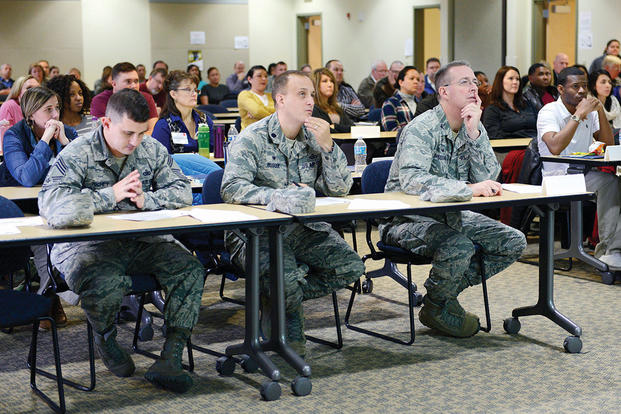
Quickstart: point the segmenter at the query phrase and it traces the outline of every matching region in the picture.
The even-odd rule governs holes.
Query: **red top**
[[[93,116],[97,118],[105,117],[105,110],[107,106],[107,103],[113,93],[111,89],[109,89],[102,92],[94,97],[91,102],[91,106],[90,111]],[[145,98],[149,107],[150,118],[158,118],[158,114],[156,106],[154,101],[150,93],[140,92]]]

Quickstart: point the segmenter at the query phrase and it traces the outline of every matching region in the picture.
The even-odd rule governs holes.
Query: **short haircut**
[[[375,61],[374,61],[371,66],[371,70],[373,71],[377,69],[378,66],[382,63],[386,64],[384,63],[386,62],[380,59]]]
[[[61,100],[57,93],[50,89],[42,86],[38,86],[27,90],[20,99],[20,105],[23,115],[30,127],[34,126],[29,118],[45,104],[50,99],[56,95],[59,105],[61,105]]]
[[[141,93],[133,89],[124,89],[113,94],[108,101],[105,113],[106,117],[119,119],[125,116],[135,122],[143,123],[148,121],[150,114],[149,107],[145,98]]]
[[[399,60],[397,60],[393,61],[390,65],[391,68],[394,65],[405,66],[405,63],[403,61]]]
[[[167,72],[165,69],[161,68],[155,68],[157,69],[153,69],[150,74],[149,77],[154,77],[159,74],[162,75],[163,78],[166,78],[167,74]]]
[[[207,70],[208,77],[210,73],[214,70],[216,70],[217,72],[218,68],[216,67],[209,67]]]
[[[68,74],[72,72],[73,71],[77,72],[79,76],[80,75],[81,77],[81,72],[78,68],[74,67],[72,67],[68,72]]]
[[[308,79],[310,79],[308,75],[298,70],[288,70],[279,75],[274,78],[272,85],[272,95],[274,98],[278,94],[286,94],[287,85],[291,76],[299,76]]]
[[[440,64],[441,63],[439,59],[435,57],[430,57],[430,58],[426,60],[425,67],[426,69],[430,62],[436,62]]]
[[[566,83],[569,76],[586,76],[582,70],[578,68],[574,67],[567,67],[560,72],[557,77],[557,85],[561,85],[565,86]]]
[[[281,65],[286,65],[284,66],[288,65],[283,61],[278,61],[276,64],[276,66]]]
[[[437,92],[441,86],[445,86],[448,84],[450,72],[450,69],[454,67],[464,66],[471,67],[467,61],[463,60],[456,60],[458,61],[453,61],[443,66],[436,72],[435,76],[435,80],[434,84]]]
[[[256,71],[261,70],[265,71],[267,74],[267,71],[265,67],[261,65],[255,65],[250,68],[246,75],[246,79],[251,78],[252,78],[254,74]]]
[[[141,67],[144,68],[145,68],[145,65],[143,64],[137,64],[136,67],[137,68]]]
[[[132,63],[128,62],[121,62],[114,65],[111,72],[112,79],[116,79],[120,73],[125,73],[129,72],[136,71],[136,68]]]
[[[528,72],[528,74],[529,76],[535,74],[538,68],[543,67],[545,67],[545,65],[541,63],[537,62],[539,63],[535,63],[529,67]]]
[[[408,71],[413,70],[417,71],[418,73],[418,69],[414,66],[408,65],[401,69],[395,81],[395,83],[394,88],[400,90],[400,86],[399,81],[403,81]]]
[[[328,60],[325,65],[326,68],[331,69],[330,67],[332,63],[337,62],[341,63],[340,62],[340,60],[336,59],[330,59],[332,60]]]
[[[305,64],[300,67],[300,71],[301,71],[305,68],[307,67],[311,69],[312,71],[312,68],[310,64]]]
[[[617,56],[612,55],[608,55],[603,59],[602,63],[602,67],[606,66],[615,65],[621,65],[621,59]]]
[[[161,60],[156,60],[153,64],[152,69],[155,69],[155,66],[160,63],[164,64],[166,68],[166,71],[168,71],[168,65],[165,61]]]

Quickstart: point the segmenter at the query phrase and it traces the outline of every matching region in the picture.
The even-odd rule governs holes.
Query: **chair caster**
[[[312,389],[312,384],[310,378],[302,376],[297,376],[291,383],[291,388],[294,395],[299,396],[305,396],[310,394]]]
[[[566,352],[571,353],[578,353],[581,351],[582,347],[582,342],[579,336],[569,336],[565,338],[563,345]]]
[[[154,335],[154,331],[151,325],[143,325],[139,330],[138,335],[138,339],[142,342],[148,341],[152,340]]]
[[[503,327],[505,331],[509,334],[516,334],[520,331],[521,327],[521,323],[519,322],[518,318],[514,317],[510,318],[508,318],[503,321]]]
[[[219,374],[223,376],[230,376],[234,373],[235,369],[235,360],[231,357],[224,356],[217,359],[216,364],[216,369]]]
[[[614,284],[615,278],[615,273],[608,271],[601,271],[600,274],[603,283],[607,285],[611,285]]]
[[[251,358],[252,357],[246,355],[242,355],[241,358],[241,362],[240,364],[246,373],[254,373],[258,372],[259,368],[259,367],[255,360]]]
[[[421,306],[423,302],[423,294],[420,292],[416,291],[412,293],[412,306],[415,307]]]
[[[373,289],[373,280],[371,279],[365,279],[362,283],[362,293],[367,294],[368,294],[372,293]]]
[[[266,401],[274,401],[279,399],[281,395],[281,388],[278,382],[274,381],[268,380],[261,385],[260,392],[262,398]]]

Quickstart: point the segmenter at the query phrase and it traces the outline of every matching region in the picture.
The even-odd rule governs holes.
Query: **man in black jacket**
[[[558,99],[559,94],[556,88],[551,85],[552,75],[550,69],[542,63],[535,63],[529,68],[528,73],[529,85],[524,90],[524,97],[529,105],[533,108],[536,113],[546,104],[554,101]]]

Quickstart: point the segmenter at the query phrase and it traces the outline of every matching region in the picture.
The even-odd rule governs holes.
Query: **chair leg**
[[[241,306],[245,306],[245,301],[224,296],[224,292],[225,282],[227,278],[225,273],[223,273],[219,291],[220,298],[224,301],[237,304]]]
[[[64,393],[64,380],[62,376],[58,338],[55,321],[50,317],[44,317],[33,322],[33,330],[28,360],[30,368],[30,385],[34,392],[56,413],[66,413]],[[59,400],[59,404],[57,404],[38,388],[36,384],[36,374],[38,370],[36,367],[36,361],[38,334],[40,320],[46,320],[50,321],[54,355],[56,374],[53,379],[57,381],[57,385]]]
[[[332,297],[336,329],[337,337],[337,342],[333,342],[329,341],[309,335],[305,336],[307,340],[332,347],[336,349],[341,349],[343,346],[342,334],[340,318],[338,304],[338,300],[337,296],[336,291],[332,291]]]
[[[79,390],[89,392],[95,389],[96,383],[95,362],[94,341],[92,327],[88,321],[87,324],[87,336],[89,357],[90,385],[86,386],[65,378],[61,378],[63,384],[70,386]],[[59,376],[43,370],[39,368],[35,368],[37,374],[53,380],[58,380]],[[28,359],[27,366],[32,369],[33,362],[37,355],[33,355],[33,351],[32,348]]]
[[[159,356],[153,353],[139,348],[138,343],[140,332],[140,328],[142,319],[142,315],[146,299],[147,293],[143,293],[140,298],[139,306],[137,310],[137,316],[133,339],[132,344],[132,348],[135,353],[146,356],[155,360],[159,359]],[[186,370],[192,372],[194,368],[194,363],[192,351],[193,347],[189,338],[187,342],[189,364],[182,363],[182,367]]]
[[[486,327],[481,327],[481,330],[485,332],[491,332],[491,321],[488,296],[487,285],[485,274],[485,270],[484,265],[483,258],[481,254],[478,255],[479,260],[482,283],[483,296],[485,311],[486,323]]]

